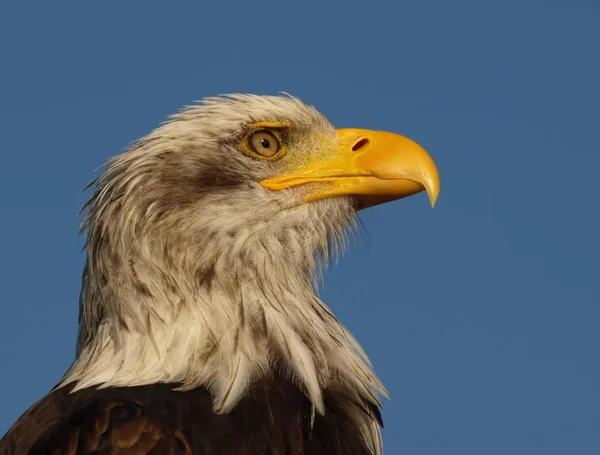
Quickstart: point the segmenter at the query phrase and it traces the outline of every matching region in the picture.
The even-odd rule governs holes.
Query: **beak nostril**
[[[357,151],[362,148],[368,145],[370,141],[366,138],[362,138],[356,142],[352,148],[352,151],[356,152]]]

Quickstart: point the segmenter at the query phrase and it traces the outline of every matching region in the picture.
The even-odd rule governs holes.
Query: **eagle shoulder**
[[[0,442],[0,455],[83,454],[159,454],[168,453],[186,455],[193,453],[180,430],[174,427],[165,413],[157,412],[143,402],[143,396],[137,396],[141,390],[84,390],[70,394],[64,389],[55,389],[30,408],[13,426]]]
[[[254,383],[249,392],[228,414],[218,414],[213,411],[212,395],[205,387],[179,392],[176,384],[155,384],[144,386],[99,389],[89,388],[70,393],[69,387],[55,389],[26,412],[0,442],[0,455],[83,454],[173,454],[177,455],[227,453],[246,455],[269,453],[285,453],[291,455],[364,455],[377,453],[377,434],[373,429],[382,424],[377,404],[360,401],[341,390],[329,389],[324,392],[325,415],[315,414],[310,401],[300,389],[280,375]]]

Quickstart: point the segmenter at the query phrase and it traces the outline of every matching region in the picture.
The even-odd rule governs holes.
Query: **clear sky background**
[[[0,433],[55,384],[74,358],[83,240],[77,236],[77,212],[87,196],[78,194],[99,165],[182,106],[206,96],[235,92],[271,94],[286,90],[321,109],[336,126],[392,130],[413,137],[431,152],[439,167],[443,187],[436,209],[430,209],[424,194],[363,212],[365,232],[340,264],[327,274],[323,298],[363,344],[393,398],[384,405],[386,454],[600,454],[600,283],[599,148],[600,98],[600,4],[597,0],[545,1],[417,1],[297,2],[95,2],[1,2],[0,24]]]

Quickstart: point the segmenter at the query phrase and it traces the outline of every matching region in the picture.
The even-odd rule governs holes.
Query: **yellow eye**
[[[280,140],[273,132],[266,130],[259,130],[250,134],[245,141],[248,150],[260,158],[271,159],[275,158],[282,149],[282,146]]]

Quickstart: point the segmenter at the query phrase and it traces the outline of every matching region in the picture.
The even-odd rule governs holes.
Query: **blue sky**
[[[205,96],[234,92],[270,94],[285,90],[316,106],[337,126],[383,129],[405,134],[419,141],[437,161],[443,183],[437,208],[429,208],[424,194],[366,211],[362,216],[367,231],[338,266],[327,274],[323,298],[363,344],[393,397],[384,407],[386,454],[529,454],[600,453],[600,330],[600,254],[598,201],[600,74],[600,3],[593,1],[418,1],[302,2],[171,2],[81,4],[77,2],[4,2],[0,14],[0,249],[1,314],[0,319],[0,433],[55,384],[73,359],[82,256],[76,213],[86,198],[78,193],[106,159],[159,124],[170,112]]]

